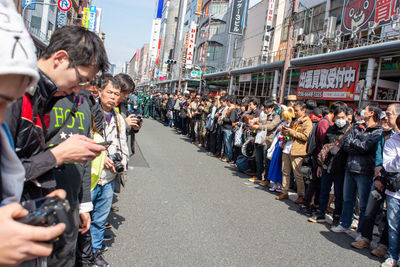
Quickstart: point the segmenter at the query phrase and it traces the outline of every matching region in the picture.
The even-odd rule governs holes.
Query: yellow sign
[[[87,29],[89,25],[89,21],[90,9],[88,8],[84,8],[84,10],[82,20],[82,27],[86,28]]]
[[[197,3],[197,7],[196,14],[197,12],[197,17],[200,17],[202,5],[202,0],[198,0]]]

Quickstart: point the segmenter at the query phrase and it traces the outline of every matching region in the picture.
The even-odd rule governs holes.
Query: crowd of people
[[[0,57],[0,219],[2,226],[0,233],[0,266],[109,266],[101,254],[108,248],[103,244],[108,216],[112,208],[114,193],[118,193],[124,182],[129,157],[134,151],[134,137],[142,125],[141,117],[131,112],[127,99],[136,86],[130,76],[122,73],[115,76],[106,73],[110,65],[103,42],[96,34],[78,26],[65,26],[54,31],[48,45],[38,59],[33,42],[11,0],[0,0],[0,6],[3,18],[0,22],[1,49]]]
[[[296,191],[299,211],[307,217],[310,223],[325,223],[330,216],[330,231],[338,233],[345,232],[349,233],[355,227],[357,235],[351,246],[358,249],[371,248],[371,253],[379,258],[388,257],[382,266],[397,266],[399,252],[400,230],[400,178],[398,174],[400,170],[399,146],[400,104],[390,104],[384,112],[377,103],[366,103],[363,108],[354,109],[345,103],[339,101],[326,105],[318,105],[315,100],[297,101],[295,94],[286,97],[285,106],[268,99],[263,103],[256,97],[243,97],[229,96],[224,89],[217,97],[203,96],[194,92],[165,94],[140,91],[130,97],[133,106],[144,112],[143,106],[148,105],[146,115],[155,119],[176,130],[178,134],[187,135],[195,146],[203,147],[207,154],[229,164],[235,164],[238,170],[250,175],[249,181],[256,183],[268,190],[277,193],[276,200],[288,200],[290,187]],[[370,248],[375,224],[380,231],[378,245]]]

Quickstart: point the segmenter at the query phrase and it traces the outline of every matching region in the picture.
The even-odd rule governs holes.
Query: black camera
[[[59,223],[64,223],[66,226],[64,233],[54,241],[60,241],[65,240],[63,235],[70,235],[73,231],[73,218],[70,212],[71,209],[68,200],[55,197],[50,198],[46,197],[38,199],[22,202],[23,207],[29,211],[28,215],[24,217],[17,219],[18,222],[35,226],[50,226],[55,225]]]
[[[122,157],[120,153],[115,153],[109,157],[113,161],[114,167],[118,174],[119,173],[120,173],[124,171],[124,167],[122,163]]]
[[[143,117],[140,115],[138,115],[137,118],[138,121],[137,122],[139,125],[142,124],[143,120]]]

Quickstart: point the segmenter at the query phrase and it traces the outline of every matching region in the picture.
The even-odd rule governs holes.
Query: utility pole
[[[202,81],[206,73],[207,65],[206,67],[207,63],[208,51],[209,42],[210,30],[210,26],[212,17],[210,14],[210,10],[208,13],[208,18],[207,35],[206,40],[204,46],[205,56],[203,60],[203,68],[200,80],[200,84],[199,93],[201,94],[203,89],[202,86]]]
[[[280,96],[279,103],[283,104],[286,81],[287,71],[289,67],[290,62],[292,55],[291,51],[292,49],[293,36],[294,24],[294,19],[296,12],[297,14],[299,4],[299,0],[292,0],[292,3],[291,14],[289,18],[289,28],[288,32],[286,49],[284,65],[281,81]]]

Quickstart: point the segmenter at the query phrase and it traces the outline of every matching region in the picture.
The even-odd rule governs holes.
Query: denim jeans
[[[389,228],[388,231],[389,243],[389,247],[387,253],[388,253],[388,257],[396,260],[400,259],[398,257],[400,250],[399,251],[400,235],[400,218],[399,214],[400,210],[400,200],[397,199],[388,195],[386,196],[387,212],[387,220]]]
[[[261,180],[263,171],[265,171],[265,167],[266,155],[267,147],[262,145],[256,145],[256,177]]]
[[[334,215],[340,216],[342,212],[343,200],[343,189],[344,177],[344,173],[331,174],[326,171],[327,170],[323,170],[321,178],[321,185],[319,201],[319,210],[325,214],[326,209],[329,202],[330,194],[332,183],[334,184],[335,204],[335,208]]]
[[[220,125],[219,127],[218,125],[217,132],[217,143],[216,147],[217,147],[216,153],[220,155],[222,151],[223,139],[223,132]]]
[[[97,185],[96,186],[91,193],[93,206],[91,227],[90,229],[92,237],[92,244],[93,248],[92,249],[94,253],[97,249],[101,249],[103,241],[106,222],[111,209],[114,191],[114,186],[115,180],[111,181],[103,186]]]
[[[233,149],[233,135],[231,130],[223,130],[224,148],[224,153],[225,157],[229,159],[230,160],[232,159]]]
[[[373,177],[360,174],[352,173],[346,171],[345,174],[343,193],[343,208],[340,219],[342,226],[346,228],[350,227],[352,223],[353,213],[356,195],[357,193],[359,197],[360,211],[359,222],[357,231],[359,231],[362,227],[364,216],[368,201],[368,199],[373,181]]]

